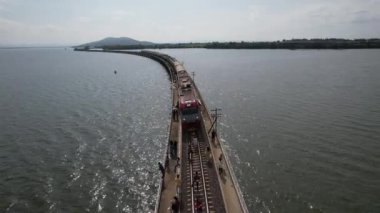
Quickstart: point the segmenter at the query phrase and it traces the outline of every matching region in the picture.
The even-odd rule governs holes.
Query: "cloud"
[[[87,24],[85,23],[89,23],[93,20],[89,17],[84,16],[80,16],[75,19],[80,23]]]
[[[135,16],[135,13],[129,11],[123,10],[115,10],[110,13],[110,15],[111,19],[115,21],[120,21],[125,19],[128,18]]]
[[[347,38],[358,37],[374,37],[380,36],[380,28],[379,24],[380,14],[380,1],[366,0],[337,0],[333,1],[321,0],[311,2],[307,1],[303,2],[299,2],[286,10],[276,11],[270,8],[269,5],[251,5],[248,10],[247,17],[251,26],[256,27],[253,31],[258,33],[256,37],[261,40],[275,40],[285,38],[341,37]],[[373,27],[368,27],[370,23]]]
[[[295,38],[341,37],[347,38],[368,37],[380,37],[380,0],[289,0],[285,2],[263,1],[251,1],[252,3],[244,1],[238,1],[233,5],[227,5],[202,2],[189,4],[177,3],[176,8],[164,3],[150,2],[152,4],[128,2],[104,4],[88,4],[84,2],[68,1],[61,4],[62,11],[52,10],[58,6],[54,3],[45,3],[43,8],[46,13],[41,13],[40,5],[29,3],[33,6],[23,8],[15,7],[21,5],[7,0],[0,0],[0,7],[5,4],[7,11],[0,20],[0,43],[41,43],[45,42],[70,43],[81,43],[109,36],[127,36],[142,40],[148,40],[159,42],[216,41],[265,40],[277,40]],[[176,10],[180,5],[182,10]]]
[[[352,12],[351,17],[351,23],[356,24],[377,23],[379,23],[380,21],[380,14],[377,14],[372,11],[364,10],[360,10],[358,11]]]
[[[354,19],[350,22],[352,23],[355,24],[367,24],[374,23],[378,24],[380,22],[380,18],[378,17],[358,17]]]
[[[0,0],[0,11],[2,10],[6,10],[4,9],[8,7],[7,6],[8,0]]]
[[[44,44],[60,44],[69,43],[76,35],[71,31],[59,26],[53,25],[29,25],[14,21],[2,18],[0,18],[0,36],[2,45],[8,44],[11,45],[28,45],[33,43]]]

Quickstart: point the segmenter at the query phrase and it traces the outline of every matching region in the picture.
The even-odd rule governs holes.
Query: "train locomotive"
[[[184,69],[183,65],[178,62],[174,62],[177,74],[177,78],[178,78],[177,82],[179,95],[179,104],[178,102],[179,113],[181,120],[182,127],[185,129],[187,128],[198,127],[201,119],[200,112],[201,103],[198,98],[197,98],[192,80],[185,69]]]

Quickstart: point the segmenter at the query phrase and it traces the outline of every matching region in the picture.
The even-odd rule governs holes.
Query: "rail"
[[[192,213],[196,212],[195,211],[194,206],[194,188],[192,188],[191,193],[191,199]],[[190,166],[190,173],[191,187],[195,186],[194,185],[193,170],[192,166]],[[190,152],[189,156],[189,160],[191,164],[192,159],[192,155]],[[190,147],[189,147],[190,149],[192,148]]]
[[[224,205],[214,206],[221,201],[216,193],[219,191],[219,186],[215,189],[215,181],[216,173],[208,158],[210,152],[205,150],[209,145],[206,134],[202,131],[198,129],[197,131],[187,132],[183,134],[185,145],[184,151],[188,153],[182,169],[185,185],[183,186],[184,200],[185,207],[183,212],[192,212],[190,213],[198,212],[196,208],[197,205],[201,204],[203,212],[225,212]],[[195,176],[199,176],[196,179]]]
[[[206,184],[205,180],[205,176],[204,173],[202,157],[200,146],[200,141],[198,141],[197,144],[199,146],[197,146],[199,158],[200,164],[201,173],[203,186],[205,203],[206,209],[206,213],[210,212],[209,211],[208,199],[206,187],[205,182]],[[194,189],[194,184],[193,186],[193,191]],[[195,139],[197,140],[196,137]]]

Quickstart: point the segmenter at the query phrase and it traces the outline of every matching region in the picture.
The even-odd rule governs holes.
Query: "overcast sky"
[[[57,44],[72,45],[101,39],[105,37],[129,37],[139,40],[146,40],[155,42],[224,41],[266,41],[296,38],[325,38],[329,37],[350,38],[367,38],[380,37],[380,0],[228,0],[103,0],[0,0],[0,45],[48,45]]]

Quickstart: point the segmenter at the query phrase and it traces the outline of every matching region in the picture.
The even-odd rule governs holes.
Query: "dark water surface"
[[[189,72],[196,71],[195,80],[209,107],[221,107],[223,114],[219,127],[222,139],[230,152],[237,177],[251,212],[380,212],[380,76],[380,50],[309,50],[305,51],[273,50],[162,50],[184,62]],[[154,61],[134,56],[105,53],[82,53],[59,49],[21,49],[17,50],[0,50],[0,212],[146,212],[153,209],[159,179],[156,162],[162,159],[167,131],[170,95],[168,77],[162,67]],[[114,69],[118,70],[117,76],[112,73]]]
[[[0,50],[0,130],[0,212],[147,212],[154,208],[159,179],[156,162],[162,159],[169,119],[170,105],[170,92],[167,74],[159,64],[148,59],[127,55],[72,52],[59,49],[26,49],[22,50]],[[117,68],[117,76],[113,73]]]

